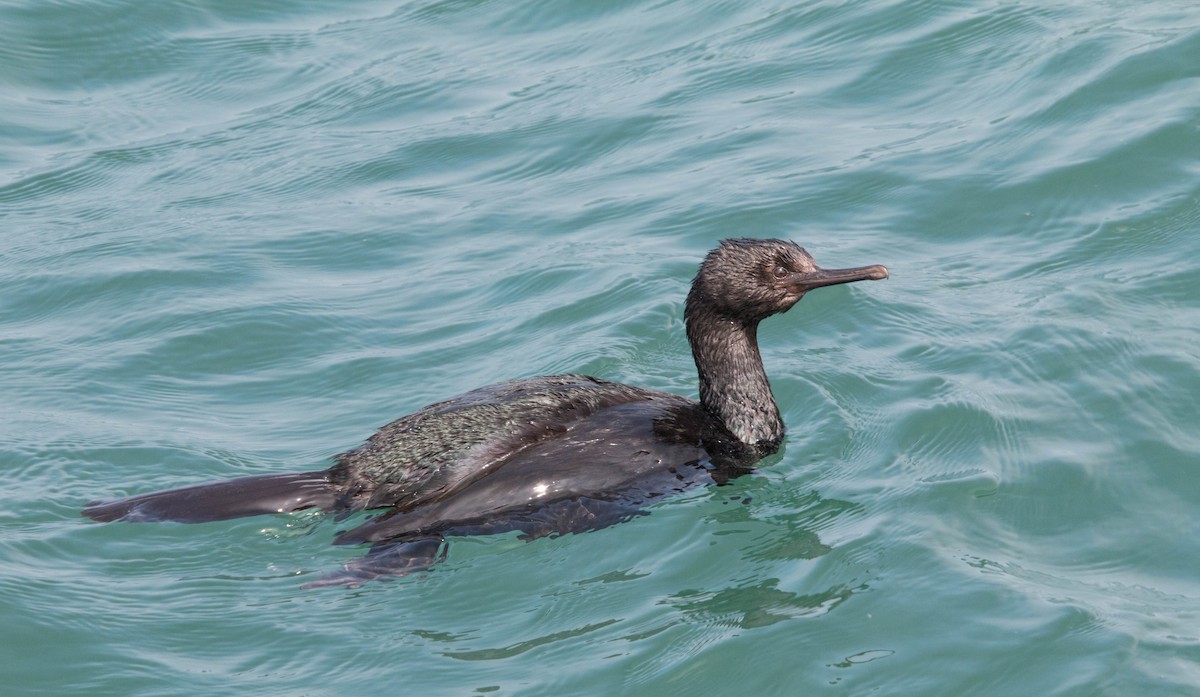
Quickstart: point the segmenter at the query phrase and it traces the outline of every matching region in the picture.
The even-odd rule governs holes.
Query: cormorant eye
[[[786,267],[782,265],[778,265],[773,269],[773,274],[775,278],[780,279],[786,277],[789,273]]]

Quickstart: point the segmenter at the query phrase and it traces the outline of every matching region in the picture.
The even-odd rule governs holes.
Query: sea
[[[802,2],[703,0],[9,0],[0,5],[0,687],[2,695],[176,696],[533,695],[1154,697],[1200,695],[1200,4],[1192,0],[811,0]],[[370,513],[343,520],[308,512],[199,524],[94,523],[79,514],[89,501],[241,476],[321,469],[394,418],[497,380],[570,371],[695,397],[698,383],[682,320],[683,300],[703,254],[730,236],[793,239],[827,267],[886,264],[890,279],[822,289],[759,328],[762,355],[789,434],[783,450],[728,484],[691,489],[618,526],[526,542],[514,534],[450,538],[445,560],[427,572],[350,588],[301,588],[366,552],[331,540]]]

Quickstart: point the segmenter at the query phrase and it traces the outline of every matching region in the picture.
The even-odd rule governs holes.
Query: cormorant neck
[[[766,454],[777,450],[784,434],[784,426],[766,375],[757,343],[756,335],[758,320],[747,322],[722,316],[693,297],[689,297],[685,312],[687,332],[698,371],[700,401],[705,410],[719,419],[734,437]]]

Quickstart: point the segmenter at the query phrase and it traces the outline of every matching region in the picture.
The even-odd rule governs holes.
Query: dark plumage
[[[809,254],[795,244],[779,240],[727,239],[706,256],[693,282],[685,310],[687,332],[699,373],[700,401],[580,375],[535,377],[490,385],[426,407],[385,426],[360,447],[340,455],[327,471],[255,476],[89,504],[82,513],[96,520],[201,522],[311,508],[346,514],[361,509],[391,507],[387,512],[338,536],[337,544],[372,542],[371,553],[311,585],[355,584],[371,578],[402,575],[437,562],[445,536],[520,531],[528,538],[595,529],[641,514],[645,502],[706,481],[721,481],[747,471],[754,462],[778,449],[785,431],[764,370],[755,337],[760,320],[788,310],[809,290],[827,285],[888,277],[882,265],[839,270],[821,270]]]

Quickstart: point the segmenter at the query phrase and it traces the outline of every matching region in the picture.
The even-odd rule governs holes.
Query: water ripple
[[[347,694],[399,683],[429,693],[818,693],[967,694],[1185,693],[1197,683],[1196,506],[1197,270],[1200,19],[1192,2],[1056,4],[873,0],[773,5],[727,2],[410,2],[137,4],[116,0],[8,3],[0,11],[0,213],[8,233],[0,256],[1,460],[6,472],[0,566],[9,690],[163,693]],[[829,266],[886,262],[889,282],[824,290],[759,328],[763,354],[790,433],[786,447],[752,476],[658,504],[650,516],[599,532],[528,543],[509,537],[455,540],[446,563],[427,575],[331,594],[300,591],[301,580],[363,552],[328,544],[341,524],[298,516],[192,526],[90,525],[77,514],[85,500],[242,474],[312,468],[419,405],[505,377],[573,370],[694,395],[695,380],[679,314],[696,260],[720,237],[741,235],[794,237]]]

